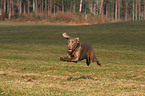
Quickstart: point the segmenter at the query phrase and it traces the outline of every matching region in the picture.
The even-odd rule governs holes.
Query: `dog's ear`
[[[69,36],[65,33],[62,34],[64,38],[65,37],[67,39],[69,39],[71,37]]]
[[[76,38],[78,44],[80,42],[79,38]]]

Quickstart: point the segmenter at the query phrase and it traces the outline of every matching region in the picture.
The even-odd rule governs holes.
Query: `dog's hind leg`
[[[95,53],[93,49],[89,52],[88,51],[88,55],[89,55],[92,62],[96,62],[98,64],[96,65],[101,65],[101,64],[98,59],[95,55]]]
[[[91,60],[90,62],[90,57],[87,57],[86,59],[86,63],[89,67]]]

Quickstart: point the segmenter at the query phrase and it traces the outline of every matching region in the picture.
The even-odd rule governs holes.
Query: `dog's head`
[[[69,36],[65,33],[63,33],[63,37],[65,37],[68,41],[68,52],[72,52],[77,46],[79,43],[79,38],[73,38]]]

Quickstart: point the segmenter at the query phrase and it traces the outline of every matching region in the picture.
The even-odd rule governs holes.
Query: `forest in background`
[[[141,20],[145,20],[145,0],[0,0],[0,18],[1,22],[3,20],[8,21],[6,20],[17,21],[41,21],[53,23],[57,22],[58,23],[62,23],[60,22],[67,23],[74,23],[93,24],[118,21],[130,21]]]

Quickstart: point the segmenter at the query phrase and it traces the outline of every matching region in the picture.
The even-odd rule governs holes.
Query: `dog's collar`
[[[71,51],[73,52],[68,52],[72,54],[77,48],[80,44],[81,43],[77,43],[77,46]]]

